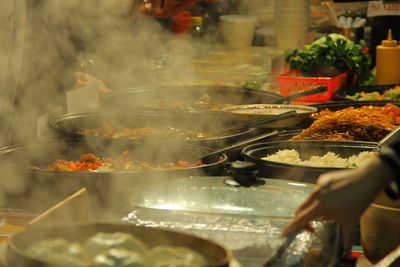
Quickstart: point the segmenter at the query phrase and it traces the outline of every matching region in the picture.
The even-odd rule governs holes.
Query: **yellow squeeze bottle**
[[[391,84],[400,84],[400,46],[396,40],[392,40],[392,32],[389,28],[387,40],[382,40],[381,45],[378,45],[376,51],[376,85]]]

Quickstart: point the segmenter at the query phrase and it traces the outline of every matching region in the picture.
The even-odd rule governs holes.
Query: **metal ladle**
[[[398,126],[398,127],[387,135],[381,140],[378,143],[380,147],[380,149],[386,146],[390,145],[400,139],[400,126]]]

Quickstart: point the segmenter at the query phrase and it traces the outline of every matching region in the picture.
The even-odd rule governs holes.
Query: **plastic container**
[[[274,17],[274,23],[276,40],[276,44],[277,48],[285,50],[292,49],[296,47],[302,47],[305,43],[305,38],[309,27],[310,9],[310,0],[275,0]]]
[[[251,46],[252,44],[256,23],[257,20],[255,16],[247,15],[220,15],[221,27],[221,32],[225,43],[229,48],[238,49],[246,48]]]
[[[347,81],[348,72],[346,72],[334,77],[303,77],[297,72],[292,71],[288,71],[279,76],[279,81],[280,93],[284,96],[290,95],[306,90],[308,90],[324,85],[328,86],[328,90],[322,93],[308,96],[297,99],[296,101],[303,101],[320,102],[329,101],[333,99],[334,93],[335,91],[345,85]]]
[[[387,40],[382,40],[381,45],[378,45],[376,51],[376,84],[380,85],[383,84],[395,84],[400,83],[400,46],[397,41],[392,39],[392,33],[389,28]]]
[[[399,246],[400,230],[400,208],[383,205],[378,204],[374,202],[363,214],[360,221],[361,227],[361,241],[363,250],[365,255],[369,261],[375,264]],[[400,259],[398,259],[393,263],[389,265],[393,267],[400,266]]]

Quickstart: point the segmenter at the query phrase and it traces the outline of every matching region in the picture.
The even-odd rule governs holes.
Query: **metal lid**
[[[152,187],[148,190],[142,193],[138,193],[131,199],[131,203],[134,207],[165,211],[176,211],[195,212],[212,213],[228,215],[272,217],[292,217],[296,208],[305,200],[312,188],[312,184],[299,183],[290,181],[273,179],[264,179],[264,184],[252,187],[240,187],[228,185],[225,181],[231,177],[190,177],[188,178],[178,179],[167,183]]]
[[[300,183],[283,180],[259,178],[266,182],[258,186],[246,187],[229,186],[224,182],[231,177],[191,177],[176,180],[151,188],[145,192],[137,192],[131,201],[132,211],[122,218],[122,221],[140,226],[163,228],[191,234],[217,242],[232,250],[235,258],[244,266],[261,266],[268,259],[273,256],[281,241],[279,237],[282,230],[299,205],[305,200],[312,188],[311,184]],[[336,250],[336,229],[321,222],[313,222],[314,234],[303,231],[282,257],[282,266],[296,266],[302,262],[311,247],[321,248],[321,255],[328,255],[315,266],[328,266]]]

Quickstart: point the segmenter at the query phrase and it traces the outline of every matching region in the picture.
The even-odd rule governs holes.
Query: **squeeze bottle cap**
[[[201,26],[203,23],[203,18],[200,16],[192,16],[192,22],[194,26]]]
[[[382,46],[390,47],[394,47],[397,46],[397,41],[392,39],[392,32],[390,28],[388,31],[388,35],[386,40],[382,40]]]

